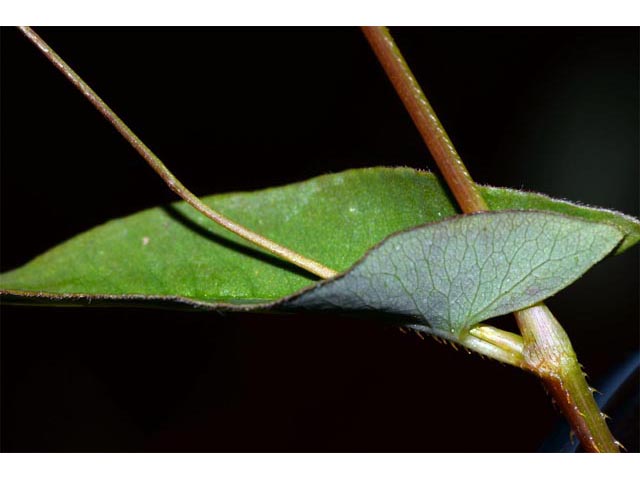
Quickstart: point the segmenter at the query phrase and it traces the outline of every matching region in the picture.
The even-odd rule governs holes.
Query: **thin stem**
[[[573,349],[566,333],[544,304],[533,307],[515,313],[518,325],[523,336],[523,367],[538,375],[563,411],[585,449],[596,452],[619,452],[618,445],[613,438],[586,382],[583,377]],[[464,213],[472,213],[489,209],[430,105],[389,32],[385,27],[363,27],[364,33],[431,152],[444,178]],[[480,330],[470,336],[487,341],[495,332]],[[508,346],[509,341],[501,347]]]
[[[48,44],[29,27],[18,27],[22,32],[53,64],[94,106],[116,129],[133,147],[165,182],[171,190],[200,212],[221,226],[254,244],[259,246],[283,259],[300,267],[322,278],[329,278],[335,276],[337,272],[321,264],[256,233],[233,221],[207,206],[185,187],[168,169],[163,163],[126,125],[70,66],[59,57]]]
[[[397,46],[390,33],[386,27],[361,27],[371,46],[414,122],[453,194],[465,213],[488,210],[488,206],[478,191],[465,166],[447,134]]]

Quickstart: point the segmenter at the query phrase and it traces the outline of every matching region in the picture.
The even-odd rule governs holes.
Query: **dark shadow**
[[[214,242],[221,246],[257,260],[288,271],[291,273],[301,276],[310,280],[319,280],[315,275],[295,265],[291,264],[268,253],[246,246],[223,237],[204,228],[193,221],[182,213],[172,205],[163,207],[164,211],[174,220],[180,223],[191,230],[195,233],[206,238],[210,241]]]

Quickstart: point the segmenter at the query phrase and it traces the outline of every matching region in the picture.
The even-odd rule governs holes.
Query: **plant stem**
[[[207,206],[185,187],[168,169],[163,163],[127,126],[68,64],[39,36],[29,27],[18,27],[22,32],[69,81],[75,86],[133,147],[165,182],[171,190],[200,212],[224,228],[278,256],[283,259],[322,278],[329,278],[335,276],[337,272],[321,264],[256,233],[233,221]]]
[[[383,27],[361,27],[366,37],[410,115],[453,194],[464,212],[468,213],[488,210],[488,206],[478,191],[465,166],[451,141],[406,62],[387,28]]]
[[[567,418],[585,450],[592,452],[619,452],[619,443],[614,439],[608,428],[605,415],[600,412],[599,408],[587,383],[567,334],[544,304],[539,304],[524,310],[514,313],[523,336],[525,348],[523,352],[525,363],[543,379],[546,386],[555,399],[563,398],[558,404]]]
[[[567,418],[586,451],[596,452],[619,452],[618,444],[613,438],[585,380],[568,337],[564,330],[543,303],[515,313],[518,325],[523,337],[523,367],[539,376]],[[487,206],[456,150],[425,96],[389,32],[386,27],[363,27],[363,31],[371,46],[417,127],[435,160],[444,178],[464,213],[471,213],[487,210]],[[485,340],[495,335],[491,330],[478,330],[475,335]]]

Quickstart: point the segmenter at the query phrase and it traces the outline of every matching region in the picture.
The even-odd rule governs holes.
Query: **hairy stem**
[[[410,69],[387,28],[383,27],[362,27],[363,32],[405,106],[452,192],[463,211],[467,213],[488,210],[488,206],[476,187],[459,155]]]
[[[619,444],[612,435],[606,423],[606,417],[601,412],[586,381],[578,360],[566,333],[546,306],[540,304],[515,313],[515,315],[523,335],[525,347],[523,353],[526,364],[536,372],[544,381],[547,388],[556,400],[561,398],[558,404],[567,418],[585,450],[592,452],[619,452]]]
[[[201,213],[221,226],[254,244],[289,262],[322,278],[329,278],[335,276],[337,272],[323,265],[250,230],[228,218],[207,206],[192,193],[174,176],[157,156],[144,144],[71,67],[58,56],[48,44],[29,27],[18,27],[22,32],[69,81],[75,86],[133,147],[165,182],[171,190]]]
[[[586,382],[583,377],[573,349],[566,333],[543,303],[515,313],[518,325],[523,336],[523,362],[521,366],[539,376],[562,410],[585,449],[594,452],[619,452],[618,445],[613,438]],[[370,44],[428,147],[449,187],[464,213],[471,213],[487,210],[487,206],[460,157],[404,59],[387,28],[383,27],[363,27],[363,31]],[[499,334],[498,344],[494,343],[497,332],[477,329],[469,335],[508,351],[511,338]]]

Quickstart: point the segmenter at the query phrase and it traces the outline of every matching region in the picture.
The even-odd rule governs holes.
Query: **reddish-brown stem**
[[[488,206],[478,191],[465,166],[447,134],[387,29],[383,27],[361,27],[371,46],[414,122],[449,187],[463,211],[469,213],[488,210]]]
[[[606,423],[606,417],[600,410],[587,383],[570,341],[566,333],[550,311],[543,303],[515,313],[516,319],[523,336],[524,344],[523,356],[525,364],[544,381],[546,388],[556,401],[585,450],[589,452],[604,452],[611,453],[619,451],[619,444],[612,435]]]
[[[566,332],[544,305],[541,304],[515,313],[518,325],[523,336],[523,360],[520,366],[537,374],[562,410],[585,449],[592,452],[619,452],[618,444],[613,438],[586,382]],[[461,159],[386,27],[363,27],[363,32],[423,138],[444,178],[464,213],[472,213],[489,209]],[[478,331],[476,335],[480,338],[493,332]]]

